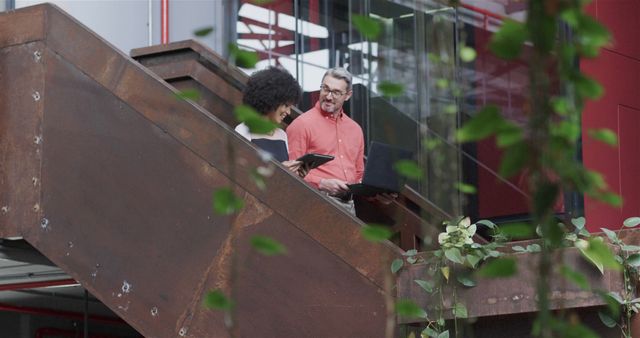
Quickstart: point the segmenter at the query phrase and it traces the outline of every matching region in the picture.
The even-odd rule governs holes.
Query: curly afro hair
[[[288,72],[284,69],[275,67],[269,67],[269,68],[255,72],[250,77],[245,88],[243,95],[243,103],[252,107],[260,114],[266,115],[274,111],[283,104],[296,105],[299,101],[301,97],[301,89],[295,78]]]

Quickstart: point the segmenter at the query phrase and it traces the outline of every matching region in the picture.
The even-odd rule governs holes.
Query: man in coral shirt
[[[294,120],[286,130],[289,143],[289,159],[295,159],[307,153],[314,153],[332,155],[335,159],[315,169],[310,170],[304,179],[310,184],[331,197],[355,216],[355,210],[352,198],[347,184],[358,183],[362,180],[364,169],[364,139],[361,127],[343,112],[343,105],[352,95],[352,76],[348,71],[342,68],[334,68],[327,71],[322,80],[319,100],[314,107]]]

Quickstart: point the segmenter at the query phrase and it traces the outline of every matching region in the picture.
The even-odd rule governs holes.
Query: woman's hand
[[[300,175],[300,172],[303,166],[301,161],[289,160],[290,161],[285,161],[281,163],[289,170]],[[300,176],[303,177],[305,176]]]

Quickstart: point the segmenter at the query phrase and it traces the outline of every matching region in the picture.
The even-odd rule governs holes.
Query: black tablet
[[[334,159],[334,156],[328,155],[318,154],[312,153],[308,153],[298,158],[297,161],[299,161],[303,162],[303,165],[307,165],[309,169],[313,169],[318,167],[321,165]]]

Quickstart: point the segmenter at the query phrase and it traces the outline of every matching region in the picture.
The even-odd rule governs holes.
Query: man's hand
[[[344,181],[337,179],[321,179],[319,183],[319,190],[328,192],[330,194],[334,195],[344,193],[348,191],[349,189],[347,185]]]
[[[398,198],[398,194],[396,193],[383,193],[381,194],[377,194],[373,197],[367,199],[371,202],[378,202],[384,205],[388,205]]]

